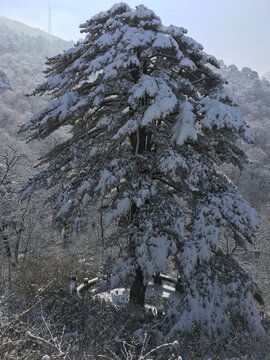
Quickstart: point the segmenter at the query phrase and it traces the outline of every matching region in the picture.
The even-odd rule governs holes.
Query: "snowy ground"
[[[176,305],[179,301],[179,296],[173,287],[165,285],[149,284],[146,291],[146,308],[153,309],[151,310],[155,313],[164,308],[164,306],[170,304]],[[111,302],[117,306],[126,305],[129,301],[129,289],[123,288],[118,288],[105,292],[95,295],[106,301]],[[248,356],[243,356],[241,357],[225,358],[221,360],[248,360]],[[206,360],[213,360],[215,359],[210,357]],[[185,360],[184,356],[181,360]]]
[[[158,309],[163,308],[165,304],[172,303],[176,304],[179,300],[179,297],[177,293],[174,288],[166,285],[148,284],[146,292],[146,307],[158,310]],[[111,302],[116,305],[120,306],[129,303],[129,289],[123,288],[118,288],[109,291],[98,294],[97,296],[102,299],[106,301]]]

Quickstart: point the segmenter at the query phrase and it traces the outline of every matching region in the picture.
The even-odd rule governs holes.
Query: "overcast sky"
[[[184,27],[188,30],[190,36],[203,45],[206,52],[224,60],[226,64],[235,64],[240,68],[248,66],[257,71],[262,75],[270,70],[270,0],[140,0],[128,0],[127,3],[132,7],[142,3],[154,11],[162,20],[165,25],[171,24]],[[77,41],[81,36],[79,32],[79,24],[90,18],[98,12],[106,10],[118,1],[112,0],[51,0],[51,10],[52,30],[53,34],[65,39]],[[0,15],[21,21],[28,25],[48,31],[48,16],[49,0],[0,0]]]

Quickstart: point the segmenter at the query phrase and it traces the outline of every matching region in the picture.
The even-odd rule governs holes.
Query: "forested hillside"
[[[212,351],[209,343],[192,341],[198,334],[194,325],[194,334],[188,334],[180,349],[177,342],[170,343],[147,356],[147,352],[164,342],[162,335],[167,320],[162,312],[135,312],[131,317],[128,311],[92,300],[86,301],[68,295],[69,276],[74,272],[82,281],[85,276],[91,278],[112,269],[112,260],[116,257],[115,247],[106,248],[106,240],[113,232],[113,226],[121,226],[120,222],[104,229],[105,206],[101,200],[99,210],[89,205],[90,220],[84,232],[80,234],[72,233],[67,225],[57,231],[52,227],[53,206],[45,200],[53,191],[44,189],[23,201],[19,190],[38,173],[35,167],[41,157],[63,141],[70,138],[70,125],[43,140],[26,143],[24,135],[18,133],[18,128],[34,114],[44,108],[50,100],[50,95],[29,96],[38,84],[43,83],[46,58],[60,53],[75,45],[39,30],[31,28],[18,22],[0,16],[0,231],[0,306],[0,344],[4,344],[0,356],[6,353],[18,359],[39,359],[47,353],[61,357],[68,353],[66,359],[76,359],[76,352],[81,351],[79,359],[97,359],[101,353],[109,359],[182,359],[208,359],[214,356],[214,351],[228,351],[228,359],[237,358],[249,352],[258,352],[258,359],[264,360],[265,351],[260,355],[260,343],[253,348],[242,338],[234,347],[238,352],[230,354],[231,342],[221,347],[215,342]],[[215,70],[228,80],[227,89],[238,105],[252,131],[254,138],[254,145],[241,145],[248,155],[250,162],[245,171],[225,164],[224,169],[229,178],[235,183],[239,192],[261,215],[261,226],[257,234],[258,242],[244,252],[233,243],[224,241],[224,250],[240,262],[258,282],[263,291],[265,306],[257,293],[257,299],[264,323],[270,308],[270,150],[270,83],[265,79],[260,79],[256,71],[246,68],[240,70],[234,65],[221,64],[221,69]],[[185,137],[195,141],[195,135],[190,133]],[[118,247],[123,245],[120,235],[116,242]],[[61,191],[65,186],[59,182],[56,189]],[[27,321],[23,316],[27,308]],[[170,272],[176,270],[169,264]],[[40,169],[44,169],[45,165],[41,164]],[[80,176],[85,176],[82,170]]]
[[[40,100],[41,104],[37,101],[32,101],[24,97],[27,93],[32,91],[35,85],[43,80],[44,76],[42,72],[45,68],[46,57],[54,55],[70,47],[73,42],[68,42],[44,32],[38,29],[34,29],[19,22],[2,17],[0,17],[0,68],[8,80],[1,80],[1,82],[6,82],[12,92],[7,92],[0,100],[7,106],[1,105],[3,119],[1,119],[1,128],[8,123],[4,130],[15,133],[17,132],[16,128],[19,123],[23,121],[40,106],[44,105],[44,101]]]
[[[37,254],[43,254],[47,257],[48,246],[53,243],[48,217],[50,213],[41,201],[35,202],[33,198],[27,204],[20,201],[19,187],[33,175],[32,166],[42,154],[43,150],[41,144],[33,144],[29,147],[25,144],[25,140],[17,135],[18,126],[36,111],[45,105],[49,101],[45,96],[35,99],[25,96],[32,91],[37,84],[43,81],[44,77],[43,71],[45,67],[46,57],[54,55],[68,48],[73,44],[39,30],[30,27],[16,21],[0,17],[0,49],[0,106],[1,110],[0,119],[0,192],[1,196],[0,221],[1,245],[1,287],[5,287],[9,278],[8,282],[14,280],[13,275],[17,272],[19,265],[26,260],[26,254],[35,253],[31,260],[35,259]],[[45,147],[50,146],[50,141],[43,145]],[[52,142],[58,141],[55,137]]]
[[[253,133],[254,139],[254,144],[250,146],[242,145],[248,155],[250,162],[246,171],[240,172],[233,168],[228,170],[228,174],[236,184],[242,194],[246,197],[259,213],[261,217],[261,225],[257,236],[259,241],[256,247],[250,250],[251,253],[243,255],[243,261],[255,277],[258,278],[263,287],[266,301],[266,311],[269,311],[270,301],[269,283],[270,279],[270,272],[269,268],[270,260],[270,246],[268,241],[270,234],[270,145],[269,137],[270,117],[270,83],[265,79],[260,79],[257,72],[251,69],[246,67],[240,70],[234,65],[226,66],[223,62],[221,65],[221,73],[228,81],[228,89],[231,94],[238,104]]]
[[[242,182],[238,185],[254,206],[263,213],[270,199],[269,195],[270,185],[269,179],[270,161],[270,147],[268,131],[269,127],[270,111],[270,83],[264,79],[260,79],[257,72],[248,68],[243,68],[240,72],[235,65],[226,66],[222,65],[222,74],[228,79],[228,89],[238,104],[244,116],[251,128],[254,138],[254,144],[245,149],[249,156],[251,163],[248,168],[246,173],[239,174],[239,180]]]

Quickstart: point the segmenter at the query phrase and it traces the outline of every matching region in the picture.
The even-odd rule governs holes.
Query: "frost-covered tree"
[[[66,226],[78,231],[84,227],[91,216],[86,207],[101,198],[106,200],[105,226],[117,223],[115,231],[109,240],[109,245],[121,244],[120,253],[112,272],[110,280],[112,288],[120,284],[131,284],[131,301],[143,304],[146,284],[156,272],[166,272],[168,259],[173,259],[185,290],[179,295],[179,304],[168,312],[173,320],[170,335],[175,331],[187,331],[197,326],[203,334],[214,336],[224,330],[232,327],[237,319],[259,333],[263,331],[251,294],[262,302],[260,289],[252,279],[222,247],[226,239],[233,239],[235,246],[246,248],[253,243],[259,220],[257,214],[239,194],[229,179],[219,171],[219,166],[227,162],[244,169],[247,159],[245,153],[237,146],[237,139],[252,142],[252,136],[237,107],[223,87],[224,80],[210,69],[218,66],[216,59],[203,52],[203,47],[187,35],[185,29],[174,26],[163,26],[159,17],[142,5],[132,9],[126,3],[120,3],[88,20],[81,28],[87,37],[73,48],[48,60],[47,81],[37,87],[33,94],[51,94],[53,99],[47,107],[33,116],[21,127],[21,131],[31,130],[29,140],[46,138],[61,127],[70,126],[71,132],[69,139],[56,147],[43,158],[42,165],[47,164],[28,184],[23,191],[24,199],[40,188],[55,189],[51,199],[54,204],[54,224],[61,229]]]

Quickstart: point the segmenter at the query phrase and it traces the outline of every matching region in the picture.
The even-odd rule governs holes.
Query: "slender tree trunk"
[[[130,303],[133,304],[144,306],[145,300],[146,285],[144,285],[144,280],[142,271],[139,267],[136,272],[135,280],[131,286],[130,291]]]
[[[144,306],[145,300],[146,285],[144,285],[144,281],[143,272],[139,266],[136,271],[135,278],[133,283],[130,288],[130,303],[142,306]],[[138,154],[142,154],[146,149],[150,147],[151,137],[148,140],[145,128],[139,128],[136,133],[131,134],[130,138],[131,144],[133,148],[134,153]],[[131,217],[132,219],[136,209],[135,203],[133,204],[131,211]],[[139,77],[139,71],[132,76],[137,83]],[[146,61],[144,61],[143,69],[143,73],[146,74],[147,72]],[[143,106],[147,106],[147,94],[145,97]]]
[[[130,288],[130,301],[129,299],[130,304],[134,304],[144,306],[145,299],[146,285],[144,285],[144,278],[143,273],[140,267],[138,267],[136,271],[135,278],[133,283]],[[133,203],[131,207],[131,220],[133,220],[134,215],[137,209],[136,205]]]
[[[16,231],[17,236],[16,238],[14,252],[14,259],[16,263],[18,263],[19,255],[19,250],[21,241],[21,237],[22,229],[18,229],[20,230]]]

